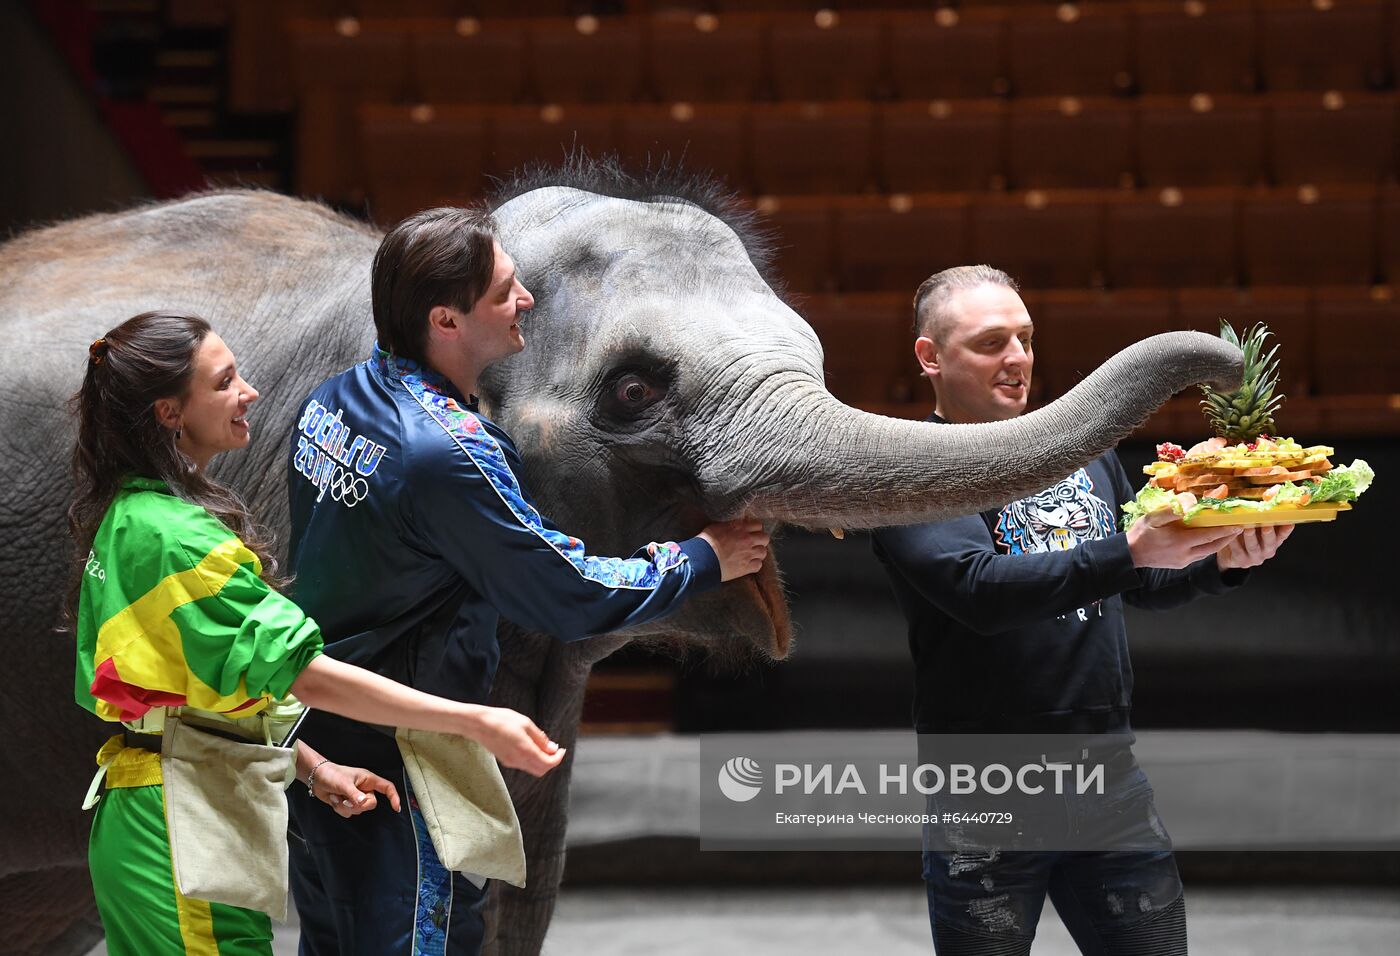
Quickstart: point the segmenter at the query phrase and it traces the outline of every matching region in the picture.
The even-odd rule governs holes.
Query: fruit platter
[[[1203,385],[1202,408],[1216,435],[1189,448],[1168,442],[1157,445],[1157,459],[1143,468],[1150,479],[1133,501],[1123,506],[1125,529],[1143,515],[1169,508],[1189,526],[1272,525],[1333,520],[1370,486],[1375,474],[1366,462],[1358,459],[1349,465],[1333,466],[1334,448],[1324,445],[1304,445],[1291,438],[1273,437],[1278,431],[1274,416],[1285,397],[1277,391],[1278,375],[1277,344],[1265,351],[1269,330],[1259,323],[1242,339],[1222,320],[1221,337],[1240,348],[1245,358],[1241,388],[1227,394]]]

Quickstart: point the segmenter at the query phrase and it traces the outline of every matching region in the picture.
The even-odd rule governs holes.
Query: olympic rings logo
[[[337,467],[332,474],[327,486],[333,500],[343,503],[348,507],[353,507],[362,501],[368,495],[368,484],[363,478],[356,478],[347,470]]]

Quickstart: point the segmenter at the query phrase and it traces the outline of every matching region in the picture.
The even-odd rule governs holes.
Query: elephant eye
[[[619,384],[617,395],[620,401],[633,405],[639,405],[646,401],[652,390],[643,382],[634,376],[629,376]]]
[[[606,386],[601,404],[604,411],[619,417],[633,417],[645,411],[658,402],[665,395],[665,387],[644,373],[636,370],[628,370],[617,375]]]
[[[634,411],[647,407],[660,397],[660,392],[650,383],[635,373],[628,373],[619,378],[613,388],[614,399],[623,408]]]

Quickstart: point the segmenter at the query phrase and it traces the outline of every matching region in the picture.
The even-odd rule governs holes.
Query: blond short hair
[[[927,336],[940,346],[945,345],[952,318],[948,313],[947,304],[954,293],[990,284],[1004,287],[1019,293],[1019,287],[1015,280],[1004,271],[985,264],[978,264],[948,268],[932,275],[921,284],[915,294],[913,305],[913,329],[915,336]]]

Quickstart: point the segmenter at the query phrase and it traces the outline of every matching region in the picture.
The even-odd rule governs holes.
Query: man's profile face
[[[520,326],[524,313],[534,306],[534,299],[519,281],[514,260],[495,242],[493,275],[487,289],[474,305],[464,324],[468,333],[462,342],[469,354],[478,359],[483,367],[524,349],[525,341]]]
[[[938,413],[950,422],[969,423],[1005,420],[1021,415],[1027,404],[1034,358],[1032,349],[1033,323],[1020,296],[1010,288],[986,282],[974,288],[954,292],[946,304],[948,318],[942,344],[922,337],[916,345],[921,364],[936,388]]]

